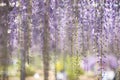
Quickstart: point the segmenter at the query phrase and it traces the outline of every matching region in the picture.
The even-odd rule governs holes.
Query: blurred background
[[[0,0],[0,80],[114,80],[119,80],[118,78],[114,79],[116,75],[119,70],[120,62],[120,34],[119,36],[120,30],[120,0]]]

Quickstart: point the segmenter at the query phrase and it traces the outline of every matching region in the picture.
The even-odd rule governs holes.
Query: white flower
[[[40,77],[41,76],[37,73],[35,73],[34,76],[35,79],[39,79]]]
[[[1,4],[0,2],[0,6],[6,6],[6,3],[2,2]]]

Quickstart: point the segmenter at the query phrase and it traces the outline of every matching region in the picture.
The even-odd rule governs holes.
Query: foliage
[[[71,56],[73,57],[67,56],[64,61],[63,58],[58,59],[57,63],[56,61],[56,66],[57,72],[59,72],[63,70],[65,70],[67,74],[69,80],[74,80],[78,79],[79,76],[84,74],[84,72],[80,66],[80,57],[76,56]]]
[[[19,77],[20,76],[20,72],[18,71],[20,71],[20,67],[21,63],[20,60],[17,60],[16,64],[15,64],[8,66],[8,72],[7,72],[9,76],[18,76]],[[35,67],[34,67],[31,65],[26,64],[26,76],[33,76],[35,73]],[[0,74],[1,76],[2,72],[2,66],[0,66],[0,72],[1,70]]]
[[[42,61],[41,57],[37,55],[38,56],[30,57],[32,58],[31,61],[32,62],[31,65],[33,64],[36,69],[41,69],[42,67]]]
[[[61,59],[57,61],[56,64],[56,68],[57,72],[59,72],[63,70],[64,69],[63,60]]]
[[[35,74],[35,70],[33,66],[32,65],[28,65],[26,68],[26,76],[33,76]]]
[[[11,76],[20,76],[20,71],[19,73],[20,69],[21,63],[19,59],[16,59],[16,63],[8,67],[8,71],[12,73],[8,73],[10,77]],[[26,63],[25,67],[26,65],[26,76],[33,76],[35,72],[35,67],[33,67],[33,66]],[[14,70],[13,71],[13,69],[14,69]]]
[[[66,69],[68,76],[69,80],[76,80],[80,77],[79,76],[84,74],[84,72],[80,66],[80,57],[76,56],[71,56],[73,57],[67,56],[66,61]]]
[[[26,63],[25,65],[26,67],[26,76],[33,76],[35,72],[35,67],[31,64]],[[19,70],[20,68],[21,63],[19,59],[16,65],[16,68],[17,66]],[[18,74],[19,76],[19,73]]]

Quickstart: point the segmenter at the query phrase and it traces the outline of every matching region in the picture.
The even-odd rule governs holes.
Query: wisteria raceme
[[[119,62],[120,58],[120,34],[119,36],[120,30],[120,0],[0,0],[0,66],[0,71],[3,71],[3,73],[0,72],[0,77],[2,74],[2,79],[4,80],[7,70],[9,71],[9,67],[7,64],[9,61],[9,65],[13,65],[12,63],[16,57],[19,62],[20,60],[19,68],[20,66],[21,80],[25,80],[25,77],[27,77],[27,69],[26,64],[33,64],[29,60],[33,58],[34,56],[39,55],[43,63],[37,63],[42,65],[42,69],[44,73],[44,80],[49,80],[49,77],[51,77],[51,74],[54,74],[55,79],[52,80],[57,80],[58,74],[61,73],[66,72],[68,79],[66,80],[79,80],[79,76],[81,76],[82,71],[86,74],[90,71],[100,79],[105,77],[105,75],[108,69],[105,67],[109,67],[114,73],[116,68],[119,68],[120,64]],[[57,64],[61,59],[63,62],[63,69],[57,72]],[[72,78],[69,76],[74,72]],[[79,67],[82,67],[82,70],[79,71]],[[68,64],[69,60],[69,56],[71,63]],[[84,64],[80,65],[82,60]],[[49,74],[49,70],[50,71],[54,72]],[[78,72],[74,70],[78,70]],[[53,58],[53,63],[52,61]]]

